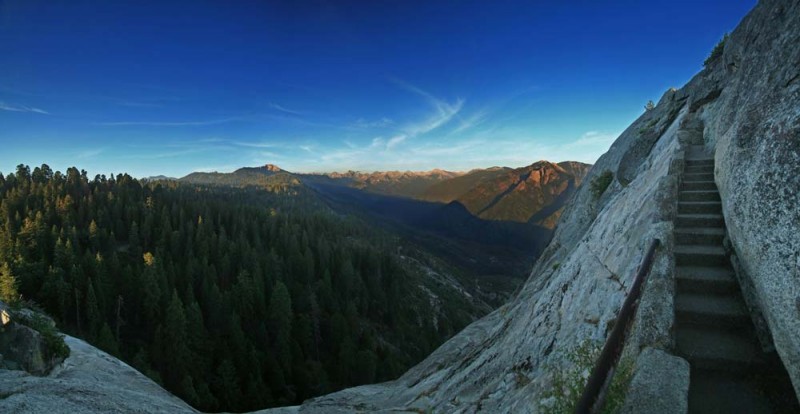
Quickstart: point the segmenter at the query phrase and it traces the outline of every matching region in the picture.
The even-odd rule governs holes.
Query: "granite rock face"
[[[67,336],[65,340],[71,351],[70,356],[46,376],[34,376],[24,371],[0,369],[0,413],[98,413],[127,412],[152,413],[197,413],[190,406],[166,391],[130,366],[78,339]]]
[[[47,348],[46,342],[41,333],[31,327],[37,322],[55,328],[55,323],[49,317],[34,312],[28,309],[13,309],[0,300],[0,356],[0,369],[20,370],[35,375],[45,375],[64,359],[56,356]]]
[[[628,414],[639,413],[671,413],[686,412],[688,408],[688,391],[690,379],[690,366],[688,362],[681,358],[673,356],[665,352],[651,348],[647,348],[641,353],[637,362],[638,368],[631,381],[628,391],[628,396],[622,409],[622,413]]]

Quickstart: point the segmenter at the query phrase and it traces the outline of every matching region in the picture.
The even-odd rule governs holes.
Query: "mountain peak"
[[[266,164],[261,168],[263,168],[268,171],[273,172],[279,172],[283,171],[280,167],[274,164]]]

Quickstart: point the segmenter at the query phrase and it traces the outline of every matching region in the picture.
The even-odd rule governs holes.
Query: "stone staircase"
[[[675,222],[675,255],[677,287],[675,301],[677,354],[689,361],[691,367],[689,398],[689,413],[800,413],[800,407],[786,372],[776,355],[763,352],[733,271],[723,248],[725,225],[719,194],[714,179],[714,160],[703,153],[702,146],[689,146],[682,184],[679,192],[678,213]]]

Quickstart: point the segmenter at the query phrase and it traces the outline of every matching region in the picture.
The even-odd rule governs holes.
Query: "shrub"
[[[0,267],[0,299],[13,308],[17,308],[19,304],[19,294],[17,288],[17,283],[16,279],[7,263],[3,263]]]
[[[704,67],[707,67],[711,63],[712,63],[720,57],[721,57],[724,50],[725,43],[726,43],[729,37],[729,33],[726,33],[715,46],[712,50],[709,55],[704,62]]]
[[[617,364],[611,382],[605,396],[605,401],[602,412],[605,413],[614,413],[619,412],[624,404],[627,394],[627,390],[634,373],[634,361],[630,358],[621,358]]]
[[[653,110],[655,107],[655,105],[653,101],[651,100],[649,100],[645,106],[645,110],[648,111]]]
[[[544,393],[540,406],[542,412],[565,414],[574,412],[577,403],[582,393],[591,371],[600,352],[599,344],[586,340],[566,353],[565,358],[568,363],[568,367],[561,367],[553,366],[548,368],[552,376],[552,384],[550,389]]]
[[[598,175],[593,178],[590,185],[590,189],[595,199],[599,199],[609,186],[613,179],[613,172],[607,170],[602,173]]]
[[[66,359],[70,354],[70,350],[64,341],[63,336],[59,334],[57,330],[51,325],[47,318],[35,312],[32,319],[28,322],[28,326],[38,332],[42,337],[47,351],[51,357],[56,357],[62,359]]]
[[[570,366],[565,369],[553,366],[547,368],[552,373],[552,384],[550,389],[544,393],[540,406],[542,412],[572,414],[585,387],[589,376],[601,352],[601,344],[587,340],[566,353],[565,357]],[[634,367],[633,359],[623,358],[618,361],[611,381],[606,392],[603,406],[599,413],[608,414],[619,412],[624,403],[628,386],[633,375]]]

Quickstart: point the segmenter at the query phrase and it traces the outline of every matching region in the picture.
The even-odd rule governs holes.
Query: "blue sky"
[[[648,98],[657,101],[668,87],[681,86],[702,68],[702,61],[722,34],[734,28],[756,1],[571,1],[567,2],[497,1],[307,1],[185,1],[68,1],[0,0],[0,172],[11,172],[19,162],[33,166],[45,163],[58,170],[74,165],[92,174],[128,172],[135,176],[158,175],[182,176],[192,171],[230,171],[239,167],[273,163],[291,171],[467,169],[500,165],[521,167],[542,159],[593,162],[631,121],[640,115]]]

